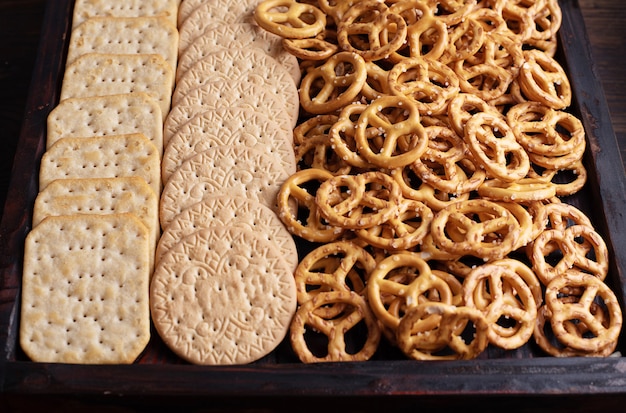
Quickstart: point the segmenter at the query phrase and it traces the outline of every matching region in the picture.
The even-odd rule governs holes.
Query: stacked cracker
[[[177,58],[178,31],[175,23],[179,0],[129,1],[77,0],[60,100],[48,117],[47,149],[42,158],[40,172],[40,192],[35,202],[33,226],[25,245],[20,341],[25,353],[34,361],[78,363],[129,363],[134,361],[147,345],[150,335],[149,300],[148,288],[159,234],[158,202],[161,189],[160,162],[163,149],[163,120],[169,110]]]
[[[171,110],[165,120],[162,177],[164,185],[160,206],[160,221],[163,232],[158,245],[150,298],[151,312],[156,330],[168,347],[183,359],[196,364],[241,364],[255,361],[270,353],[284,339],[296,307],[294,273],[297,262],[297,250],[293,239],[275,213],[276,194],[281,183],[297,169],[291,141],[292,129],[297,122],[299,107],[296,83],[300,80],[297,59],[282,50],[280,38],[265,32],[254,24],[251,13],[258,1],[229,2],[225,1],[198,2],[189,0],[181,2],[179,60]]]

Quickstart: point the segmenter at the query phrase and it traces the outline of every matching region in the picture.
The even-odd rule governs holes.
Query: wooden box
[[[481,410],[583,411],[620,410],[626,400],[626,343],[622,336],[615,358],[554,358],[543,355],[531,343],[512,353],[490,348],[479,359],[468,361],[424,362],[408,360],[392,348],[383,347],[372,360],[367,362],[306,365],[299,362],[285,342],[269,356],[251,365],[228,367],[205,367],[188,365],[172,355],[155,334],[144,355],[133,365],[93,366],[35,363],[26,358],[19,345],[20,286],[24,239],[31,226],[32,207],[38,190],[38,165],[45,148],[46,117],[58,101],[71,22],[72,0],[56,0],[47,4],[38,58],[33,76],[10,189],[0,230],[0,411],[29,411],[36,409],[67,411],[96,408],[105,411],[140,411],[179,406],[182,410],[205,411],[241,410],[250,411],[311,411],[320,409],[351,412],[396,408],[412,408],[424,411],[474,407]],[[611,260],[608,282],[616,293],[623,309],[626,301],[626,178],[601,85],[595,74],[583,20],[576,0],[560,1],[563,13],[559,57],[569,75],[575,97],[572,109],[583,123],[588,141],[585,163],[590,176],[586,188],[569,201],[587,212],[608,245]]]

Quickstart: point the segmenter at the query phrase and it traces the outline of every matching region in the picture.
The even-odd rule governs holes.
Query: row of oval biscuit
[[[178,32],[176,25],[178,0],[135,1],[131,0],[77,0],[74,7],[73,22],[59,103],[48,115],[46,149],[40,163],[40,186],[33,212],[33,227],[25,242],[20,340],[24,352],[34,361],[92,364],[101,363],[131,363],[142,353],[150,338],[149,284],[154,265],[154,255],[160,233],[158,205],[161,188],[160,165],[163,149],[163,121],[169,110],[177,58]]]
[[[263,32],[251,19],[252,10],[257,1],[238,2],[219,9],[220,2],[183,1],[179,10],[190,10],[189,15],[179,21],[181,39],[175,89],[172,98],[172,106],[164,125],[164,152],[162,164],[163,189],[160,206],[162,233],[157,249],[155,273],[152,280],[150,302],[153,321],[157,331],[167,346],[183,359],[196,364],[241,364],[255,361],[269,354],[284,339],[296,305],[293,272],[299,261],[295,242],[275,213],[276,194],[282,182],[296,170],[291,135],[298,116],[297,76],[281,56],[280,38]],[[233,28],[230,18],[238,21]]]

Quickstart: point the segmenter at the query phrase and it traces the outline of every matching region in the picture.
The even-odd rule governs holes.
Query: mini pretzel
[[[519,203],[513,202],[496,202],[510,211],[519,223],[520,232],[517,241],[512,249],[517,250],[527,245],[534,240],[539,232],[535,221],[527,209]]]
[[[384,96],[370,103],[362,112],[356,126],[355,137],[359,154],[372,164],[382,168],[395,168],[407,165],[416,160],[426,149],[428,142],[424,129],[419,122],[419,109],[409,98],[398,96]],[[380,148],[376,145],[372,145],[372,140],[367,132],[371,127],[379,129],[379,136],[384,137]],[[402,115],[397,119],[390,119],[386,114],[390,111],[394,111]],[[374,142],[378,142],[375,137]]]
[[[622,315],[620,306],[616,296],[607,285],[592,275],[576,271],[571,271],[555,278],[547,286],[545,294],[546,304],[550,312],[550,324],[555,335],[559,341],[574,349],[593,352],[600,351],[609,346],[614,346],[617,341],[622,326]],[[563,289],[580,288],[584,290],[576,302],[564,303],[558,299]],[[575,320],[584,324],[590,333],[583,336],[567,331],[565,326],[567,321]],[[609,318],[607,326],[598,321],[592,312],[592,306],[595,302],[607,307],[606,313]]]
[[[534,178],[523,178],[514,182],[504,182],[498,179],[492,179],[484,181],[478,189],[478,194],[482,197],[492,200],[508,201],[515,202],[528,202],[545,200],[556,196],[556,186],[550,182]]]
[[[284,38],[282,41],[283,48],[296,57],[303,60],[320,61],[328,59],[338,51],[338,44],[327,38],[329,34],[327,30],[314,37],[299,39],[290,39]]]
[[[530,256],[533,268],[540,280],[546,285],[551,281],[572,269],[582,270],[591,274],[602,280],[606,277],[608,270],[608,251],[605,242],[593,228],[586,225],[573,225],[561,230],[546,230],[535,239],[533,243]],[[552,257],[557,257],[561,259],[553,265],[551,264]]]
[[[255,7],[254,18],[257,24],[266,30],[283,38],[296,39],[300,39],[314,37],[323,31],[326,25],[326,14],[311,4],[304,3],[300,3],[294,0],[264,0]]]
[[[449,26],[449,27],[457,25],[463,21],[475,8],[477,4],[477,0],[428,0],[427,2],[431,7],[436,5],[436,11],[435,16]]]
[[[364,249],[349,241],[338,241],[321,245],[307,254],[298,265],[294,273],[297,291],[298,303],[302,304],[311,299],[318,294],[329,291],[354,291],[360,294],[365,294],[365,284],[376,264],[374,258]],[[326,318],[335,316],[337,311],[335,307],[319,307],[316,314]]]
[[[315,200],[315,193],[309,193],[317,188],[310,188],[333,177],[331,173],[325,170],[312,168],[299,171],[288,178],[281,186],[277,195],[278,211],[278,216],[285,225],[289,232],[312,242],[330,242],[339,238],[345,230],[328,225],[320,215]]]
[[[293,132],[293,137],[294,151],[297,164],[301,169],[308,168],[315,168],[328,170],[335,175],[351,173],[351,166],[338,157],[335,152],[331,147],[332,143],[329,134],[329,129],[334,125],[338,118],[336,115],[319,115],[309,119],[296,127]]]
[[[497,111],[494,107],[484,100],[473,94],[461,92],[450,100],[448,108],[448,118],[451,126],[460,137],[464,136],[465,123],[476,113],[485,112],[491,113],[495,116],[505,119],[501,113]]]
[[[557,169],[545,169],[541,174],[537,174],[536,177],[541,180],[552,183],[556,189],[556,195],[560,197],[563,196],[573,195],[582,189],[586,183],[588,174],[586,169],[581,160],[578,160],[569,165],[556,170]]]
[[[374,171],[355,175],[343,175],[332,177],[321,184],[316,194],[315,202],[322,216],[331,224],[342,228],[355,229],[370,228],[388,220],[395,214],[401,199],[401,191],[399,185],[390,176],[378,171]]]
[[[498,262],[487,263],[474,269],[463,281],[465,306],[475,307],[474,299],[479,289],[488,288],[489,298],[487,303],[481,303],[477,308],[482,311],[488,324],[488,336],[490,343],[505,349],[515,349],[524,345],[533,334],[537,313],[538,304],[535,300],[534,295],[524,279],[516,273],[516,269],[510,261],[503,265],[499,265]],[[539,283],[535,277],[535,288],[538,288],[541,295]],[[508,321],[505,325],[501,323],[504,318]],[[513,320],[513,324],[508,324],[509,320]]]
[[[294,316],[290,328],[290,339],[292,347],[302,362],[307,363],[343,361],[366,361],[376,352],[381,336],[381,332],[376,319],[367,304],[365,298],[354,292],[340,291],[332,291],[318,294],[310,300],[301,305]],[[346,347],[346,334],[362,322],[366,325],[367,331],[366,339],[360,348],[354,351]],[[327,344],[326,355],[317,357],[318,351],[313,352],[309,346],[315,346],[315,340],[308,340],[307,329],[313,332],[326,336]],[[316,311],[319,307],[340,304],[344,307],[342,313],[338,316],[326,319],[318,315]]]
[[[515,248],[520,231],[518,222],[508,209],[496,203],[486,200],[476,199],[456,202],[436,213],[431,225],[431,231],[435,243],[444,250],[454,254],[465,255],[471,255],[486,259],[501,259]]]
[[[453,70],[441,63],[424,57],[406,58],[395,64],[388,74],[388,82],[393,94],[410,98],[416,103],[421,114],[440,114],[445,112],[449,102],[459,91],[459,81]]]
[[[339,109],[352,102],[360,92],[364,85],[367,77],[365,62],[358,54],[347,52],[336,53],[322,65],[309,71],[301,80],[300,91],[300,102],[305,111],[314,114],[330,113]]]
[[[368,301],[373,312],[382,324],[393,329],[398,326],[405,311],[409,308],[414,307],[423,302],[430,302],[435,301],[450,304],[455,300],[455,295],[446,280],[433,275],[428,263],[420,257],[420,253],[400,252],[391,255],[378,263],[370,275],[367,287]]]
[[[347,10],[351,8],[354,4],[359,2],[361,0],[345,0],[341,1],[333,0],[316,0],[319,6],[327,15],[331,16],[336,24],[340,21]]]
[[[565,159],[568,164],[571,159],[577,160],[581,158],[585,148],[585,137],[583,125],[579,119],[565,111],[555,110],[538,102],[525,102],[513,106],[507,113],[507,119],[519,143],[529,152],[547,157],[551,159]],[[545,166],[557,169],[567,164],[559,164],[551,163]],[[563,156],[573,152],[577,154],[572,158]],[[546,164],[537,163],[543,166]]]
[[[407,33],[407,25],[404,19],[398,14],[391,12],[385,3],[375,0],[364,0],[356,3],[345,12],[337,26],[337,40],[342,50],[354,52],[358,54],[368,61],[375,61],[385,58],[400,48],[405,41]]]
[[[461,201],[470,199],[470,192],[461,193],[441,191],[435,188],[427,182],[423,182],[419,177],[419,172],[415,169],[416,161],[406,167],[393,169],[391,173],[400,186],[403,197],[423,202],[434,211],[439,211],[452,204]],[[461,176],[458,178],[462,181],[468,179],[463,170],[457,170],[457,174]]]
[[[370,244],[376,247],[391,251],[407,250],[414,247],[419,244],[428,232],[433,216],[432,211],[424,204],[418,201],[410,200],[402,200],[399,206],[396,214],[386,221],[370,228],[357,230],[356,235]]]
[[[493,100],[503,95],[507,90],[513,79],[517,77],[517,72],[523,61],[523,57],[520,45],[512,40],[509,36],[497,33],[491,33],[486,35],[482,45],[478,52],[464,59],[451,62],[452,67],[459,78],[460,89],[465,92],[475,94],[485,101]]]
[[[343,161],[357,168],[369,169],[371,165],[357,153],[355,134],[355,125],[361,113],[366,109],[366,105],[359,103],[353,103],[343,108],[337,120],[329,130],[329,134],[331,145],[333,149]],[[369,138],[376,139],[379,135],[379,131],[372,128],[365,133]],[[378,146],[382,145],[382,138],[380,138],[378,144]]]
[[[525,61],[520,70],[519,75],[519,81],[521,89],[526,97],[532,100],[540,102],[549,107],[556,109],[562,109],[568,107],[571,103],[572,94],[569,80],[562,66],[553,58],[542,52],[535,50],[527,50],[523,53]]]
[[[487,332],[488,324],[481,312],[473,308],[463,306],[459,307],[441,303],[424,303],[408,310],[399,325],[396,334],[398,345],[403,352],[409,357],[418,360],[452,360],[459,359],[466,360],[475,358],[485,350],[488,344]],[[474,331],[466,339],[463,333],[467,325],[473,325]],[[435,325],[431,321],[434,315],[439,317],[439,323]]]
[[[442,52],[441,61],[446,64],[456,61],[462,61],[477,53],[482,46],[485,39],[484,27],[479,21],[468,16],[463,22],[451,29],[448,38],[448,43],[446,49]]]
[[[537,321],[533,335],[535,341],[540,348],[548,354],[554,357],[607,357],[614,351],[617,344],[607,346],[603,349],[598,351],[586,351],[574,349],[566,346],[555,338],[549,320],[551,316],[546,304],[539,308]]]
[[[539,8],[533,17],[535,24],[529,40],[536,41],[549,41],[555,37],[562,23],[562,12],[557,0],[546,0],[541,8]]]
[[[446,24],[440,19],[435,17],[430,6],[419,0],[401,0],[390,5],[390,11],[403,17],[407,24],[407,37],[406,46],[391,54],[388,59],[394,62],[398,62],[407,57],[424,57],[436,60],[442,55],[448,44],[448,33]]]
[[[362,96],[370,102],[383,96],[392,95],[391,90],[387,78],[389,72],[374,62],[367,61],[366,64],[367,77],[366,82],[361,92]]]
[[[421,179],[440,191],[456,194],[467,193],[478,189],[484,181],[486,177],[485,171],[474,166],[469,177],[462,166],[467,166],[468,152],[467,146],[451,127],[443,126],[430,126],[425,129],[429,138],[427,148],[422,156],[414,162],[411,166],[416,173]]]
[[[488,112],[481,112],[474,115],[466,122],[464,138],[476,160],[494,177],[506,182],[516,181],[526,176],[530,168],[530,161],[526,152],[517,142],[508,124],[500,117]]]
[[[545,204],[542,209],[540,220],[546,223],[543,228],[550,229],[563,230],[573,225],[585,225],[591,228],[594,227],[588,216],[575,206],[561,201]]]

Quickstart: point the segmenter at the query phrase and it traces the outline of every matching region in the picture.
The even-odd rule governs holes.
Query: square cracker
[[[178,29],[164,17],[95,17],[87,20],[73,29],[71,34],[66,64],[69,65],[80,56],[89,53],[129,54],[159,54],[169,63],[173,70],[177,68],[178,45]]]
[[[148,232],[140,220],[131,214],[113,214],[109,215],[78,215],[47,218],[31,231],[26,238],[22,287],[20,342],[23,350],[33,361],[90,364],[119,364],[132,363],[143,351],[150,339]]]
[[[163,150],[163,122],[160,106],[153,98],[142,92],[135,93],[67,99],[59,103],[49,114],[47,120],[47,148],[51,147],[57,140],[69,137],[90,137],[137,133],[142,133],[151,141],[160,152]]]
[[[73,13],[72,28],[76,27],[89,18],[110,16],[113,17],[131,17],[154,16],[159,16],[167,18],[175,26],[177,23],[180,0],[76,0]]]
[[[160,54],[111,54],[89,53],[79,57],[71,64],[66,66],[62,86],[60,100],[72,98],[113,95],[137,92],[143,92],[156,99],[160,106],[163,120],[169,111],[174,80],[174,73],[169,63]]]
[[[143,178],[132,176],[133,177],[60,179],[54,181],[47,185],[36,197],[33,213],[33,227],[37,226],[42,220],[49,216],[57,216],[81,214],[91,214],[102,215],[118,213],[134,213],[149,230],[150,249],[150,269],[153,265],[155,252],[160,233],[158,203],[159,199],[152,189]]]
[[[157,195],[161,193],[160,158],[157,149],[143,134],[129,134],[123,135],[87,138],[64,138],[59,140],[43,154],[40,168],[39,183],[40,191],[44,190],[48,184],[57,179],[84,178],[107,178],[137,176],[143,178]]]

